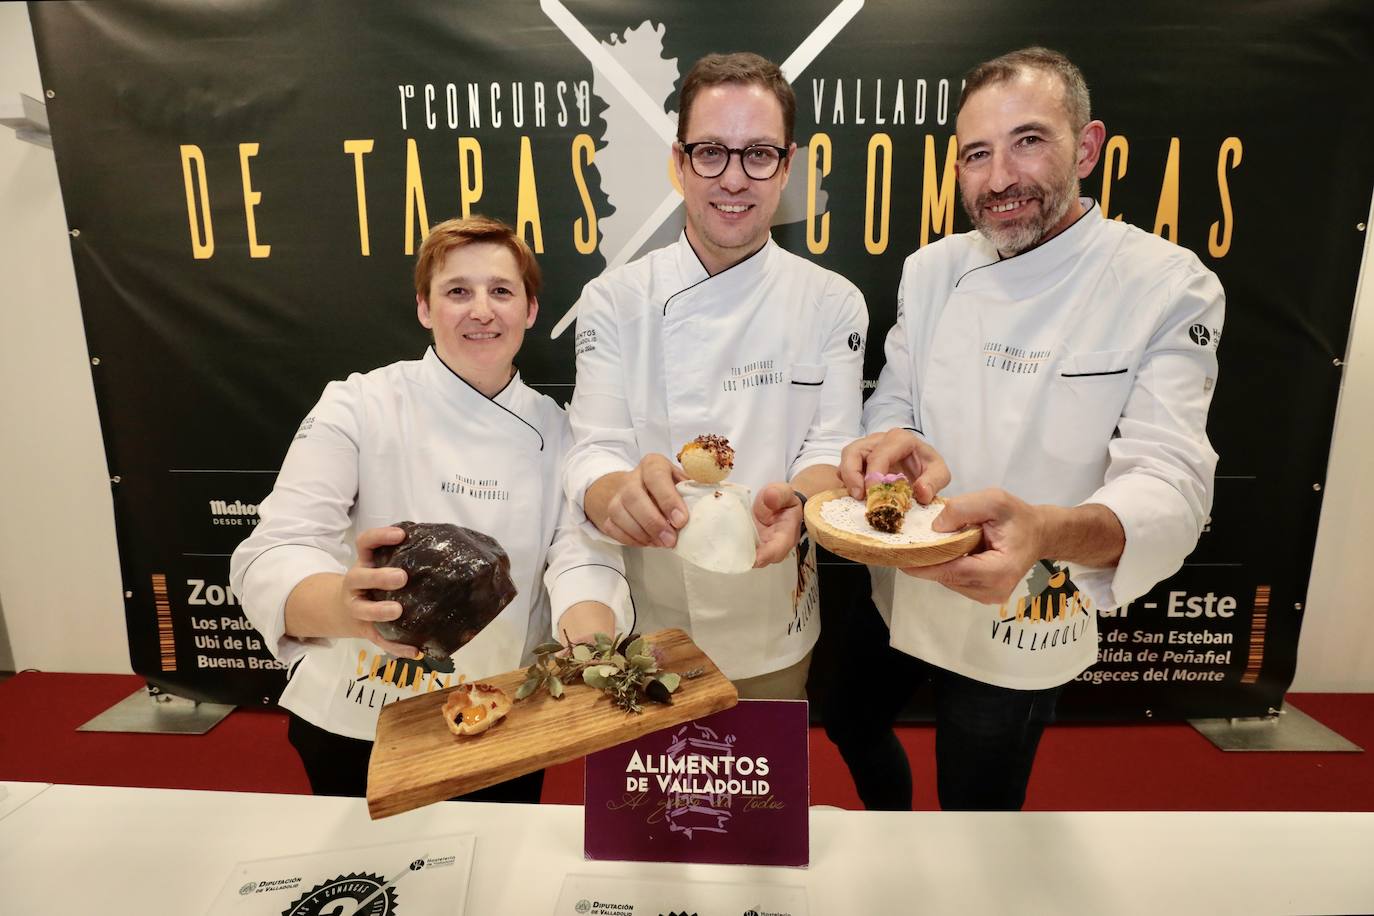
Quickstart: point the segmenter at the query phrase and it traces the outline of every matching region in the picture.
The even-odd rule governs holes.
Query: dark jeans
[[[320,728],[289,712],[288,739],[301,758],[314,794],[365,798],[368,764],[373,742],[340,736]],[[535,772],[452,799],[456,801],[515,802],[536,804],[540,801],[544,770]]]
[[[900,712],[921,685],[931,683],[935,705],[937,790],[942,810],[1021,810],[1034,758],[1044,727],[1053,720],[1055,705],[1063,686],[1044,690],[1014,690],[986,684],[929,664],[890,647],[888,628],[865,590],[842,625],[829,627],[828,676],[820,706],[827,734],[842,753],[864,805],[871,810],[911,810],[912,780],[909,761],[892,728]]]

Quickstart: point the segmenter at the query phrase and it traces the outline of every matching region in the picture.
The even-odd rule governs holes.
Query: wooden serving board
[[[849,496],[845,489],[834,489],[819,493],[807,500],[804,512],[807,529],[821,546],[838,555],[865,565],[905,568],[935,565],[969,554],[981,544],[982,530],[980,526],[968,527],[939,540],[910,544],[892,544],[832,525],[823,518],[820,507],[831,500]]]
[[[368,771],[367,802],[372,819],[386,817],[469,792],[586,755],[665,728],[732,707],[739,701],[736,688],[682,630],[668,629],[646,635],[647,641],[666,656],[662,669],[682,674],[699,667],[704,669],[700,677],[683,678],[670,706],[646,701],[640,715],[617,708],[604,692],[580,683],[569,685],[562,699],[554,700],[545,690],[518,702],[504,719],[479,736],[454,737],[442,719],[441,708],[453,687],[390,704],[381,710]],[[479,680],[502,688],[513,698],[524,677],[523,669]]]

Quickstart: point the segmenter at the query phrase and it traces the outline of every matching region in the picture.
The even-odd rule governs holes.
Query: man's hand
[[[1030,505],[1004,490],[990,489],[947,499],[944,509],[931,525],[935,531],[952,532],[973,524],[982,525],[983,543],[979,552],[934,566],[905,568],[901,571],[914,577],[938,583],[979,603],[996,605],[1005,602],[1024,579],[1031,566],[1046,555],[1046,524],[1040,507]]]
[[[802,503],[790,485],[776,481],[764,487],[755,498],[753,510],[760,541],[757,547],[754,568],[760,568],[783,560],[799,541],[803,515]]]
[[[392,590],[405,586],[407,573],[396,567],[374,567],[374,550],[380,546],[401,544],[407,535],[401,528],[390,526],[362,531],[356,539],[358,561],[345,573],[340,582],[337,597],[345,627],[349,629],[346,635],[370,640],[388,654],[401,658],[419,659],[423,653],[414,647],[385,640],[376,629],[375,622],[394,620],[401,616],[402,608],[398,601],[371,601],[366,592],[370,589]]]
[[[950,482],[951,476],[942,456],[928,443],[908,429],[895,428],[882,433],[874,433],[853,441],[843,449],[839,471],[841,481],[853,499],[864,500],[866,492],[864,479],[867,474],[895,473],[894,468],[905,474],[912,483],[913,494],[920,505],[927,505]]]
[[[624,545],[646,547],[653,546],[674,547],[678,530],[688,523],[688,510],[676,488],[676,483],[687,478],[682,470],[664,455],[653,453],[644,457],[633,471],[604,475],[588,488],[583,505],[588,517],[603,533]]]

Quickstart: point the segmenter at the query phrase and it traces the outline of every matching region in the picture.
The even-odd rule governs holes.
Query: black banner
[[[1065,698],[1068,715],[1146,716],[1257,715],[1278,704],[1292,677],[1345,345],[1373,177],[1374,104],[1367,93],[1374,9],[1362,0],[1301,3],[1006,4],[975,0],[761,4],[611,2],[171,3],[32,3],[31,9],[86,327],[114,495],[134,670],[179,694],[240,703],[270,701],[283,677],[244,620],[228,587],[227,556],[250,529],[294,430],[327,381],[422,353],[427,337],[414,318],[410,257],[430,224],[471,209],[513,221],[540,254],[548,285],[519,364],[527,382],[565,402],[573,384],[572,307],[585,281],[673,237],[682,221],[667,167],[679,78],[703,52],[749,48],[784,63],[798,95],[798,157],[774,234],[779,243],[851,278],[867,295],[872,322],[865,377],[876,379],[903,257],[920,245],[967,227],[953,182],[954,114],[962,74],[975,62],[1030,43],[1059,48],[1082,66],[1110,138],[1100,166],[1082,185],[1104,210],[1191,249],[1223,280],[1229,302],[1210,432],[1221,459],[1213,519],[1183,571],[1102,622],[1102,659]],[[862,583],[863,570],[827,556],[821,585],[832,627],[836,602]]]

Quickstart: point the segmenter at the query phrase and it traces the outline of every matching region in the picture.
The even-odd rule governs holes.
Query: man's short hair
[[[1077,134],[1091,119],[1090,99],[1088,87],[1079,68],[1060,52],[1037,46],[1013,51],[977,65],[966,75],[958,106],[960,112],[969,98],[979,89],[989,85],[1010,81],[1026,70],[1037,70],[1057,75],[1064,90],[1063,103],[1072,128]]]
[[[796,104],[794,91],[777,64],[753,52],[735,52],[726,54],[715,53],[704,56],[695,63],[685,78],[679,93],[679,113],[677,129],[678,142],[686,142],[690,110],[696,96],[702,89],[720,85],[760,85],[774,94],[781,106],[784,124],[784,146],[790,146],[794,135]]]
[[[475,214],[468,217],[447,220],[434,226],[426,237],[417,255],[415,267],[415,284],[417,295],[427,300],[433,275],[451,251],[475,243],[494,243],[506,247],[514,257],[519,270],[527,299],[537,299],[542,283],[541,270],[528,244],[505,223],[493,218]]]

